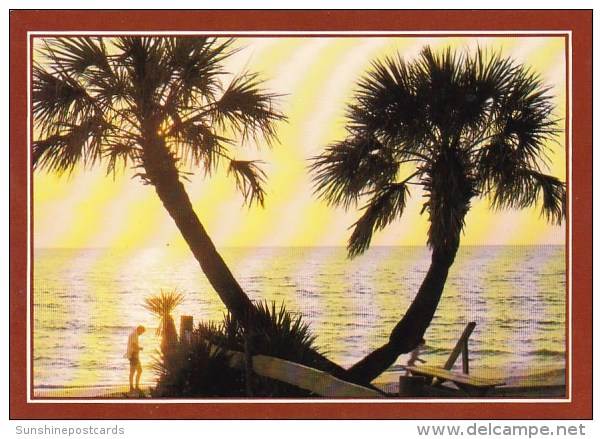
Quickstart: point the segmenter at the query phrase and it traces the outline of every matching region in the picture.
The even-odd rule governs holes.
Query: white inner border
[[[570,403],[572,399],[572,203],[572,126],[573,122],[572,99],[572,31],[343,31],[183,31],[125,32],[101,31],[61,32],[53,31],[36,31],[27,33],[27,101],[27,151],[28,163],[31,163],[31,125],[32,121],[31,94],[31,74],[32,70],[31,47],[32,37],[39,36],[99,35],[104,36],[135,35],[160,35],[255,36],[284,37],[297,36],[304,37],[325,36],[329,37],[346,36],[400,37],[427,36],[453,37],[463,35],[470,35],[487,37],[504,35],[516,37],[534,35],[568,36],[566,51],[567,75],[566,80],[568,104],[565,117],[570,121],[566,126],[566,141],[568,189],[567,194],[568,209],[567,230],[568,238],[564,248],[568,258],[567,285],[568,289],[567,300],[568,311],[567,334],[568,339],[566,354],[567,358],[568,398],[560,399],[509,399],[503,398],[430,399],[425,398],[409,399],[388,398],[384,399],[266,399],[257,400],[251,399],[165,399],[135,400],[136,404],[174,404],[215,403],[222,404],[305,403],[313,404],[328,403],[352,404],[357,403],[400,403],[477,403],[489,402],[500,403]],[[124,403],[131,404],[133,400],[97,399],[99,400],[74,398],[62,399],[32,399],[31,328],[31,315],[32,297],[31,284],[32,272],[31,255],[32,167],[27,165],[27,277],[26,281],[27,297],[27,374],[27,403],[102,403],[115,404]]]

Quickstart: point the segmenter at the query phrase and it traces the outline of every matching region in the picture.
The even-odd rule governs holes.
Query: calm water
[[[160,340],[153,335],[158,322],[143,308],[143,299],[162,290],[178,289],[187,299],[173,314],[177,323],[182,314],[194,315],[195,320],[220,320],[224,308],[191,256],[168,249],[125,250],[105,249],[36,249],[34,253],[33,313],[33,378],[35,387],[124,384],[127,380],[128,364],[123,355],[131,326],[142,324],[149,329],[141,338],[143,364],[149,365]],[[563,246],[493,246],[489,247],[462,247],[454,265],[436,316],[426,335],[427,346],[422,358],[433,364],[442,365],[467,322],[476,321],[477,326],[470,340],[471,369],[478,375],[506,377],[538,373],[565,368],[565,252]],[[418,247],[381,247],[370,249],[366,255],[351,261],[347,259],[343,248],[281,248],[223,249],[222,254],[240,283],[252,299],[285,302],[288,309],[302,314],[318,337],[317,343],[330,358],[344,366],[349,366],[386,341],[389,332],[405,310],[423,279],[429,264],[429,251]],[[152,371],[147,367],[142,380],[152,381]],[[408,356],[401,356],[397,366],[405,364]]]

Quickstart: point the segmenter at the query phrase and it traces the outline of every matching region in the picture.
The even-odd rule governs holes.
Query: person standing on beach
[[[143,349],[139,344],[138,337],[146,331],[145,326],[140,325],[133,329],[128,338],[127,349],[126,355],[129,360],[130,364],[129,383],[130,395],[134,394],[134,390],[140,392],[139,384],[142,371],[142,368],[139,356],[139,352]],[[134,385],[134,374],[135,376],[135,388]]]

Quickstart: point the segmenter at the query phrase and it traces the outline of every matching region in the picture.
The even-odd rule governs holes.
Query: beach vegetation
[[[234,367],[232,363],[232,352],[243,353],[249,358],[255,355],[266,355],[333,372],[332,363],[326,359],[315,344],[316,337],[311,332],[308,324],[304,322],[301,316],[289,312],[283,304],[262,302],[257,305],[257,311],[262,323],[250,331],[246,329],[228,312],[221,322],[202,322],[194,330],[189,341],[181,341],[174,361],[167,361],[163,354],[157,358],[154,367],[157,378],[157,385],[153,394],[158,397],[307,397],[314,396],[308,391],[277,380],[266,378],[239,367]]]
[[[143,306],[160,320],[156,332],[156,336],[161,338],[161,343],[160,348],[163,361],[166,364],[173,361],[177,351],[179,342],[175,323],[172,314],[176,307],[182,303],[184,299],[184,295],[174,290],[166,292],[162,290],[159,294],[146,298]]]

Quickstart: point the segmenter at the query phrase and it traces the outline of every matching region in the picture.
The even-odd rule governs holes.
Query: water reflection
[[[34,386],[122,384],[128,370],[123,355],[126,338],[131,326],[142,324],[149,328],[143,339],[142,363],[149,365],[160,341],[153,336],[157,322],[142,306],[144,298],[161,291],[176,288],[185,295],[185,301],[173,314],[177,323],[181,314],[193,315],[196,322],[222,319],[224,308],[192,257],[186,254],[180,255],[165,249],[133,250],[89,249],[77,250],[40,249],[35,251],[33,306],[34,337],[33,370]],[[452,269],[436,316],[426,335],[427,347],[422,357],[432,364],[443,364],[468,321],[478,322],[470,341],[471,361],[481,375],[502,376],[531,373],[564,368],[565,342],[565,255],[563,247],[495,247],[462,247]],[[374,247],[361,257],[349,261],[343,248],[296,248],[225,249],[223,253],[234,274],[252,299],[282,302],[292,311],[300,312],[318,337],[317,343],[335,362],[348,367],[386,341],[390,331],[410,303],[429,267],[429,251],[419,247]],[[142,378],[153,379],[148,368]],[[400,357],[398,364],[405,364],[405,357]]]

